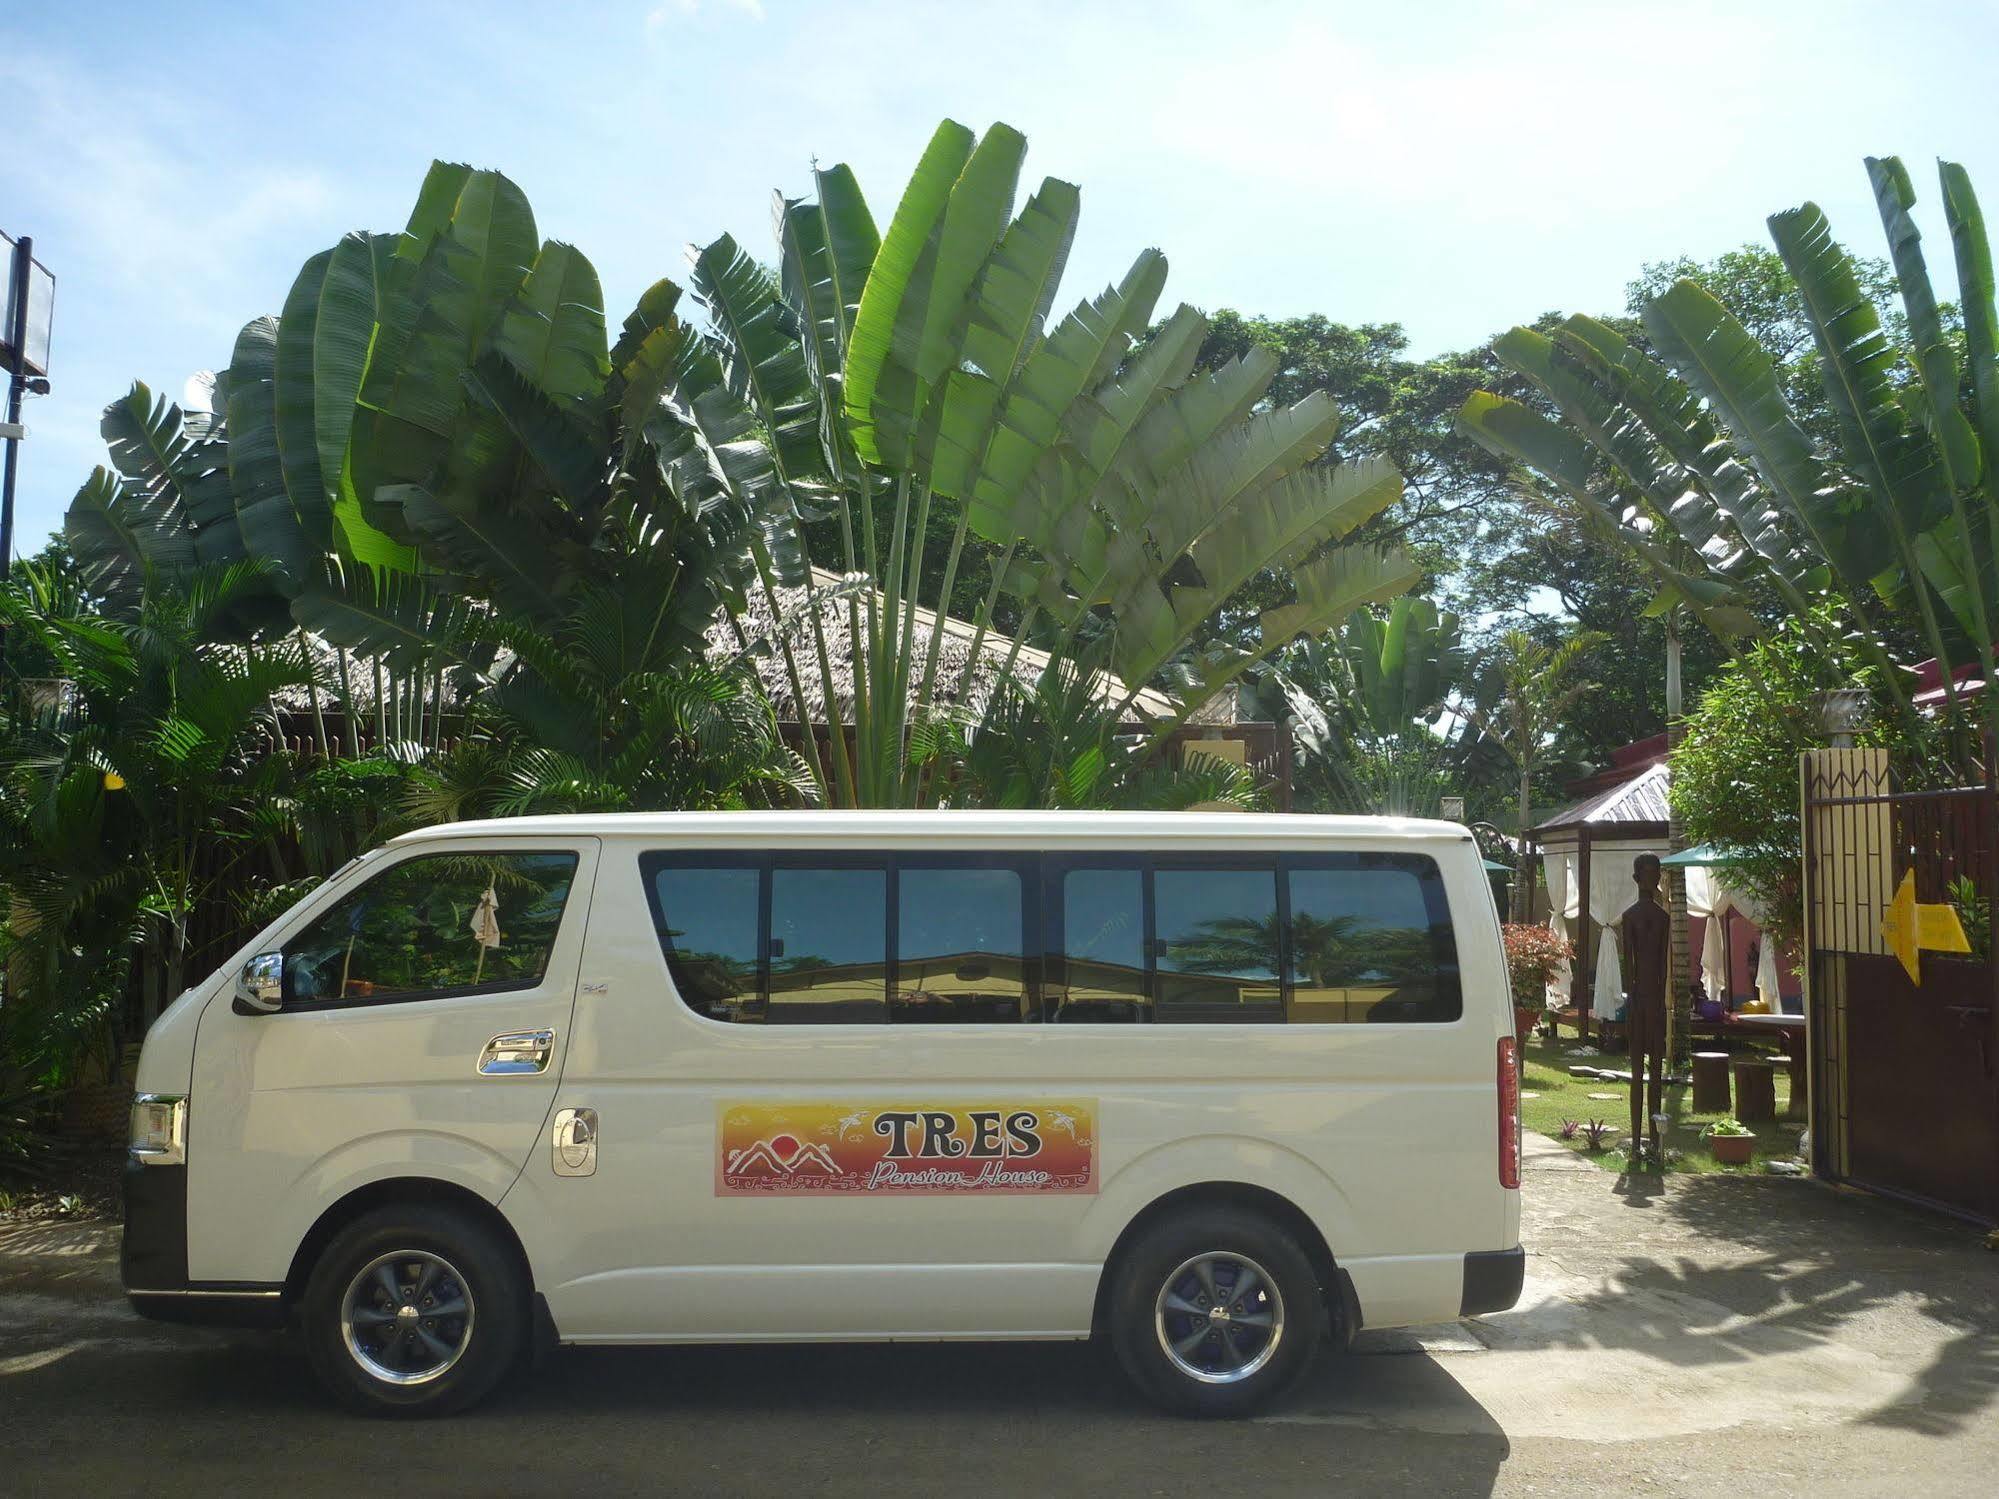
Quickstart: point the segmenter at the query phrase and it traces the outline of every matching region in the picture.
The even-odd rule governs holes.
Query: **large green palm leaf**
[[[293,593],[314,575],[314,560],[325,545],[310,534],[287,484],[278,445],[275,403],[275,369],[279,322],[266,316],[244,325],[232,352],[228,393],[228,465],[237,521],[247,554],[269,560],[280,586]]]
[[[855,446],[863,461],[893,463],[907,456],[906,437],[917,413],[914,373],[906,368],[907,352],[898,350],[898,330],[902,328],[905,351],[921,334],[921,307],[913,302],[905,313],[905,297],[943,219],[953,188],[973,150],[974,136],[963,126],[948,120],[940,124],[912,176],[873,261],[861,295],[845,361],[842,396]],[[878,395],[891,422],[883,430],[877,411]],[[901,389],[891,360],[902,362]]]

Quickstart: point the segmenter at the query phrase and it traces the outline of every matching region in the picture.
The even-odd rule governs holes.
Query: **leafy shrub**
[[[1784,620],[1764,639],[1721,668],[1685,722],[1682,738],[1672,757],[1671,801],[1688,845],[1709,844],[1730,854],[1730,879],[1763,903],[1766,926],[1786,948],[1799,946],[1802,922],[1799,754],[1830,743],[1820,715],[1824,691],[1857,686],[1869,690],[1874,707],[1854,736],[1858,745],[1887,747],[1906,788],[1954,782],[1944,752],[1945,730],[1934,724],[1913,735],[1898,716],[1859,648],[1848,638],[1840,611],[1828,605],[1811,616]]]
[[[1542,1008],[1545,1004],[1545,991],[1563,963],[1573,958],[1573,948],[1567,938],[1547,926],[1527,923],[1507,923],[1502,928],[1513,1002],[1517,1008]]]

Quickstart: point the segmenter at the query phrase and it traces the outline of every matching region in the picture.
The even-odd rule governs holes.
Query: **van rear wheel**
[[[314,1267],[303,1299],[302,1318],[310,1363],[331,1392],[350,1407],[372,1414],[411,1416],[441,1415],[464,1409],[488,1394],[517,1363],[527,1336],[527,1286],[515,1258],[485,1229],[458,1211],[428,1204],[383,1207],[362,1215],[335,1236]]]
[[[1209,1208],[1173,1215],[1149,1229],[1119,1258],[1110,1303],[1110,1338],[1123,1369],[1142,1393],[1167,1410],[1194,1416],[1241,1416],[1262,1408],[1292,1384],[1308,1366],[1324,1338],[1327,1314],[1310,1260],[1290,1233],[1261,1215]]]

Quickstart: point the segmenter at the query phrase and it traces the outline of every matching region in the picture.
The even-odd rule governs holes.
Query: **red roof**
[[[1567,783],[1565,789],[1572,797],[1583,798],[1633,780],[1651,767],[1665,762],[1667,755],[1667,735],[1662,732],[1612,750],[1610,765],[1589,775]]]

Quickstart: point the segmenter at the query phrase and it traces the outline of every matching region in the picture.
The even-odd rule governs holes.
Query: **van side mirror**
[[[238,1008],[247,1013],[275,1013],[281,1008],[283,997],[283,953],[270,952],[255,956],[246,963],[237,981],[235,996]]]

